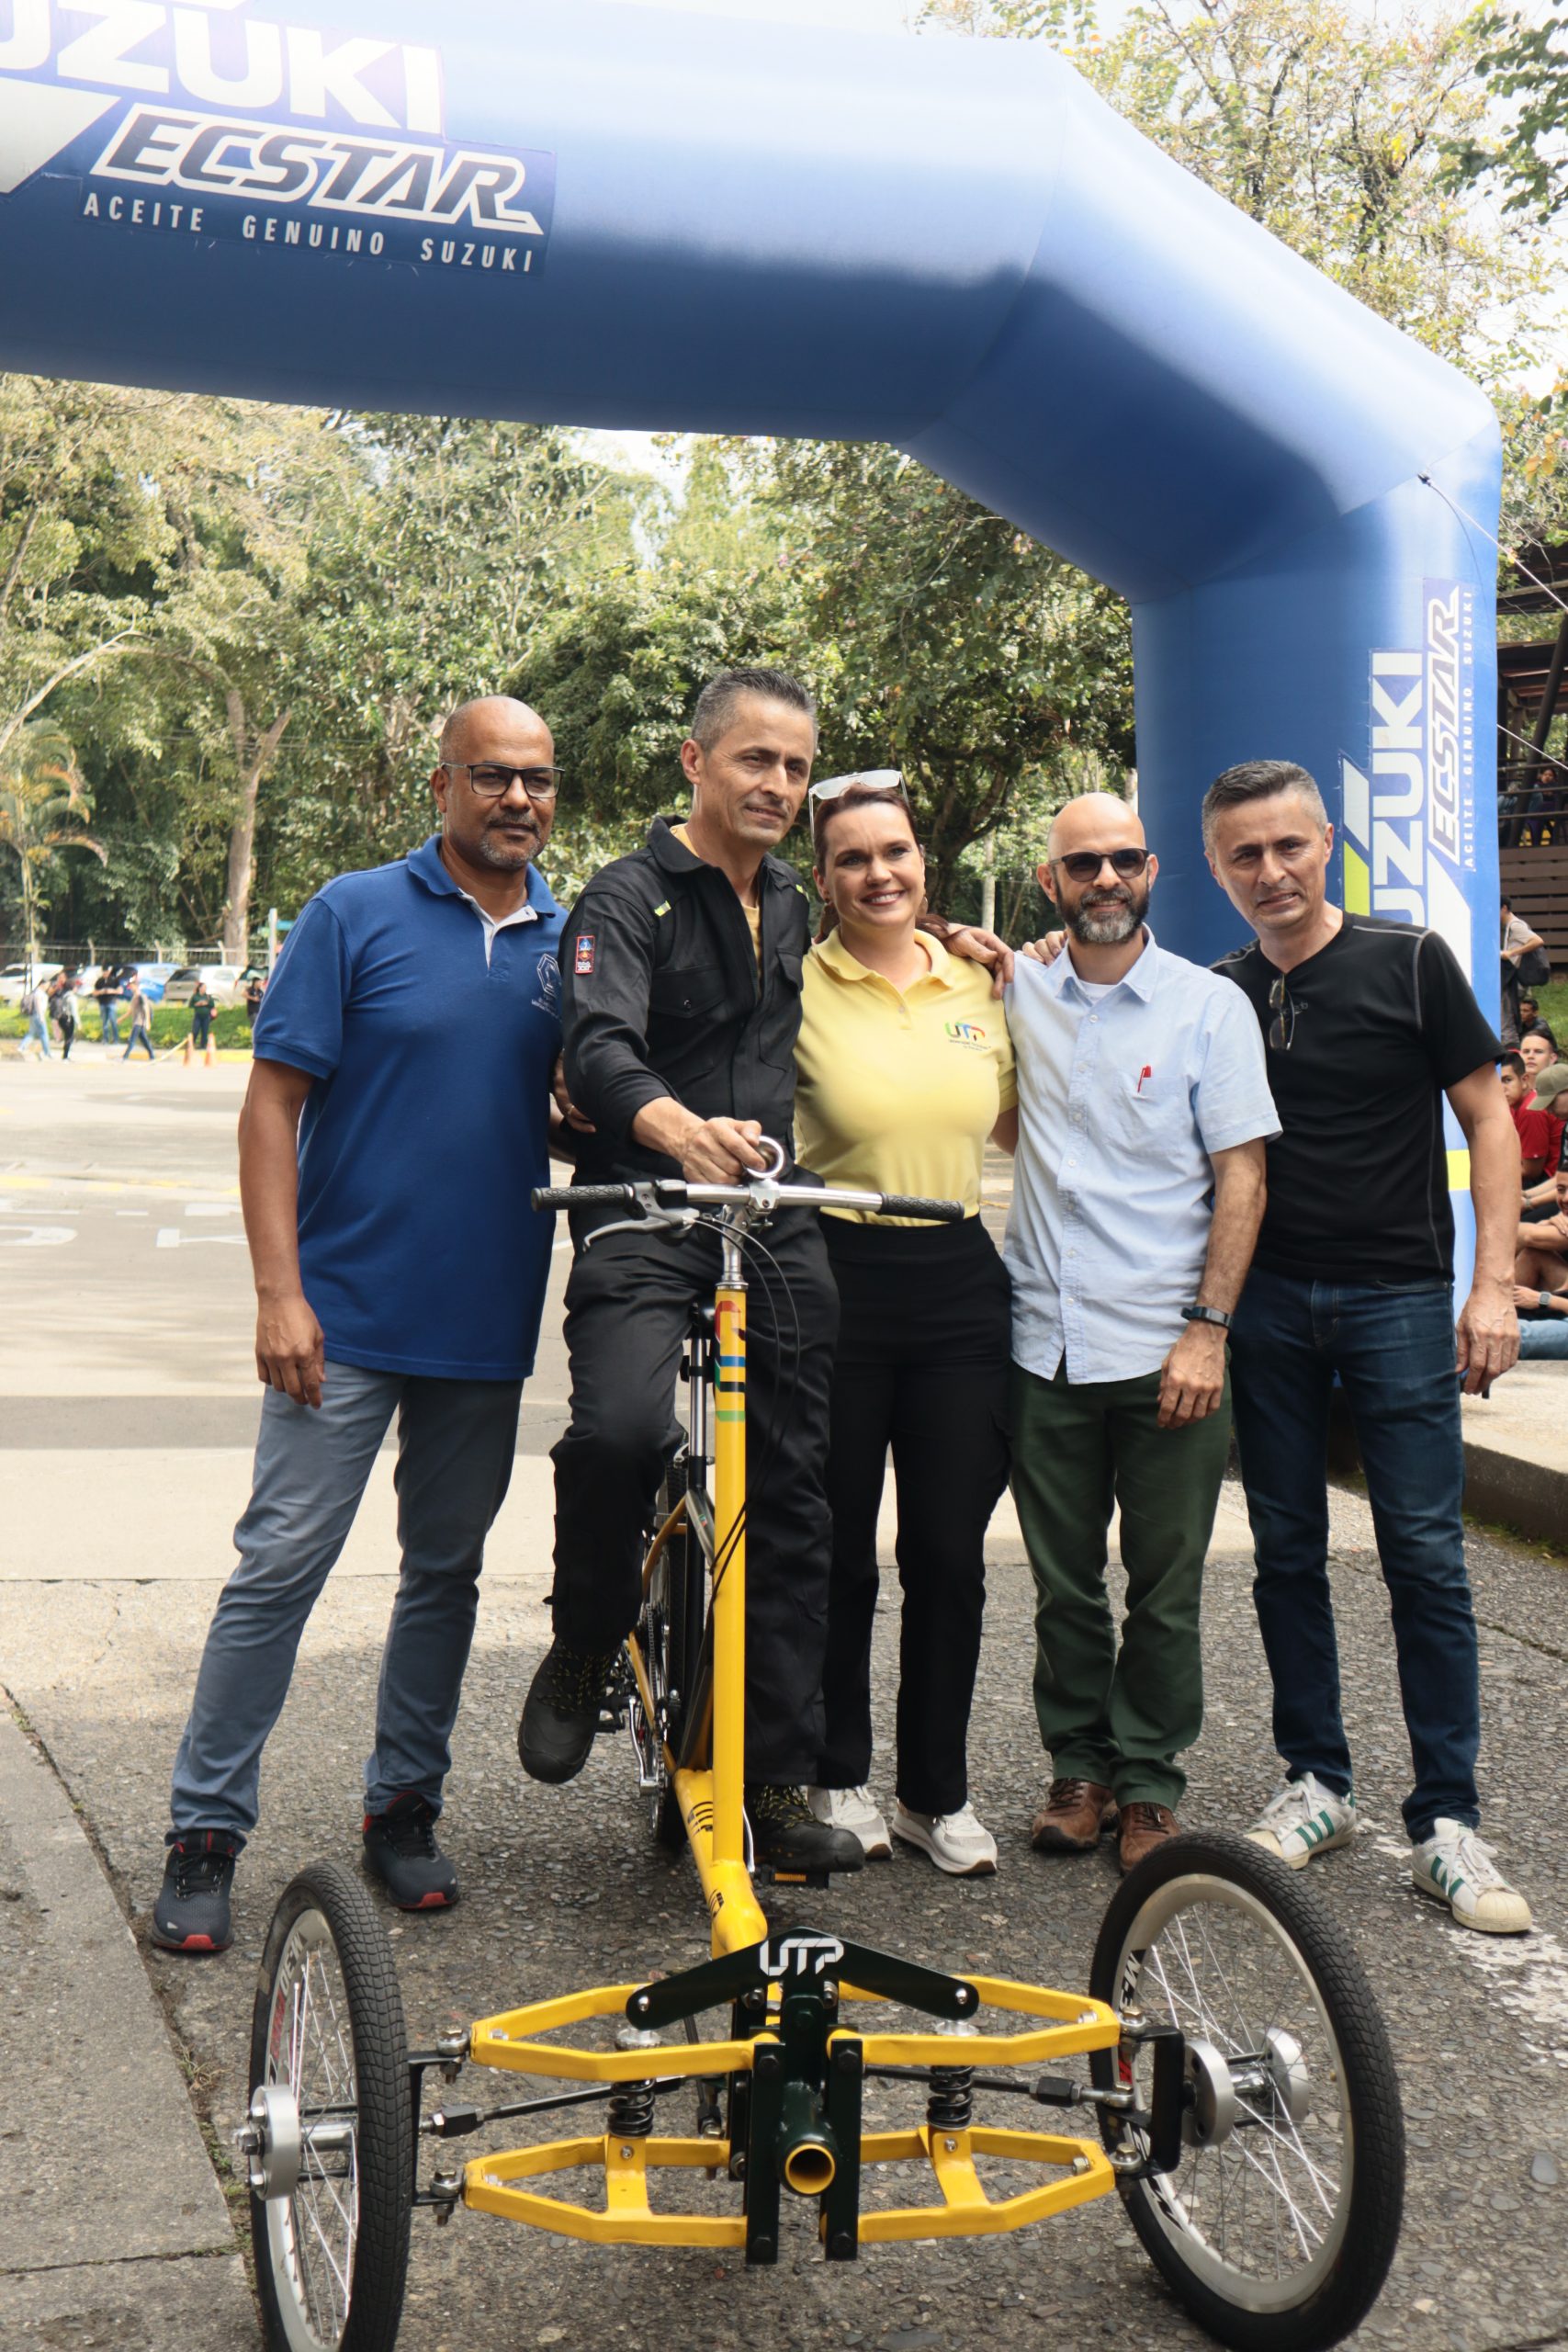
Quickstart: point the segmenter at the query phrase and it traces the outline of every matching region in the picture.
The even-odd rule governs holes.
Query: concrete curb
[[[136,1944],[64,1788],[0,1694],[0,1977],[6,1985],[6,2031],[0,2048],[0,2096],[7,2123],[0,2141],[0,2342],[55,2345],[98,2340],[130,2352],[226,2352],[255,2337],[255,2317],[231,2220]]]

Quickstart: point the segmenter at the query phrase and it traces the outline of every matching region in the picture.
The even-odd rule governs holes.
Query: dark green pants
[[[1069,1385],[1064,1367],[1049,1381],[1015,1367],[1012,1487],[1038,1592],[1034,1696],[1042,1737],[1057,1777],[1083,1778],[1111,1788],[1119,1802],[1151,1801],[1175,1807],[1187,1783],[1174,1758],[1196,1741],[1203,1720],[1200,1626],[1201,1575],[1228,1454],[1231,1423],[1229,1388],[1218,1413],[1183,1430],[1157,1427],[1158,1373],[1111,1383]],[[1106,1589],[1107,1536],[1114,1501],[1121,1510],[1121,1550],[1129,1585],[1120,1647]]]

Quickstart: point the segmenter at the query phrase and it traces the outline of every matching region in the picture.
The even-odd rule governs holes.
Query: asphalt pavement
[[[66,1070],[0,1065],[0,1672],[9,1709],[0,1721],[0,2345],[239,2352],[261,2340],[237,2251],[243,2217],[223,2172],[220,2131],[242,2113],[254,1967],[274,1903],[294,1870],[321,1854],[354,1860],[379,1647],[392,1589],[390,1456],[384,1456],[354,1539],[308,1631],[294,1689],[264,1769],[263,1821],[236,1880],[236,1947],[221,1960],[186,1962],[149,1951],[145,1923],[160,1874],[168,1769],[247,1482],[255,1408],[248,1275],[237,1215],[232,1130],[243,1069],[84,1063]],[[1336,1589],[1364,1834],[1312,1869],[1309,1883],[1362,1956],[1386,2011],[1403,2080],[1411,2143],[1406,2233],[1387,2292],[1363,2333],[1380,2345],[1489,2352],[1568,2341],[1568,1957],[1563,1565],[1543,1552],[1478,1532],[1471,1555],[1483,1634],[1487,1831],[1536,1906],[1537,1932],[1510,1941],[1467,1936],[1410,1894],[1397,1806],[1407,1765],[1384,1602],[1364,1505],[1347,1493],[1335,1503]],[[772,2273],[709,2254],[601,2253],[463,2212],[446,2230],[417,2215],[403,2343],[418,2352],[503,2352],[537,2344],[664,2352],[761,2342],[919,2352],[1117,2340],[1156,2347],[1202,2342],[1169,2300],[1112,2201],[998,2241],[869,2250],[858,2265],[824,2267],[802,2222]],[[542,1994],[693,1965],[705,1950],[694,1875],[652,1847],[621,1743],[603,1743],[580,1782],[550,1792],[522,1781],[513,1747],[517,1706],[547,1634],[549,1445],[563,1419],[564,1364],[553,1306],[520,1439],[513,1494],[492,1543],[443,1832],[465,1894],[449,1917],[388,1920],[412,2031],[419,2040]],[[1006,1509],[993,1529],[990,1606],[972,1747],[974,1800],[1002,1845],[995,1880],[951,1883],[908,1852],[812,1901],[821,1925],[929,1962],[1080,1986],[1114,1875],[1110,1855],[1047,1864],[1026,1846],[1044,1774],[1029,1698],[1031,1589]],[[1275,1779],[1239,1497],[1226,1490],[1207,1588],[1208,1719],[1183,1814],[1194,1826],[1244,1823]],[[890,1735],[896,1616],[885,1604],[877,1639],[878,1736]]]

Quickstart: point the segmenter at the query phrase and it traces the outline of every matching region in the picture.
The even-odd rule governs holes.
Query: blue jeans
[[[41,1015],[34,1014],[29,1016],[24,1043],[37,1041],[41,1048],[42,1057],[52,1057],[47,1023]]]
[[[1552,1310],[1539,1319],[1520,1319],[1520,1360],[1568,1360],[1568,1315]]]
[[[171,1817],[175,1833],[212,1827],[243,1840],[257,1823],[260,1755],[286,1700],[299,1640],[309,1614],[341,1552],[394,1411],[398,1414],[397,1487],[401,1570],[381,1665],[374,1751],[364,1767],[367,1811],[379,1812],[406,1792],[424,1796],[438,1811],[476,1614],[485,1539],[509,1487],[522,1384],[429,1379],[328,1363],[321,1408],[313,1410],[269,1388],[264,1399],[250,1506],[234,1532],[240,1561],[218,1601],[173,1774]]]
[[[118,1044],[119,1038],[117,1007],[110,1001],[100,1004],[100,1035],[103,1042]]]
[[[1327,1566],[1326,1454],[1333,1380],[1337,1374],[1357,1430],[1391,1611],[1416,1786],[1402,1808],[1408,1835],[1419,1840],[1440,1816],[1476,1826],[1480,1818],[1474,1775],[1480,1736],[1477,1642],[1464,1555],[1461,1510],[1464,1473],[1451,1287],[1445,1283],[1333,1285],[1255,1268],[1243,1295],[1232,1340],[1235,1422],[1256,1554],[1255,1605],[1273,1680],[1273,1739],[1292,1778],[1310,1771],[1334,1792],[1349,1792],[1352,1768],[1341,1714],[1338,1661]]]
[[[122,1058],[130,1058],[139,1041],[143,1047],[149,1059],[155,1058],[148,1026],[140,1023],[133,1023]]]

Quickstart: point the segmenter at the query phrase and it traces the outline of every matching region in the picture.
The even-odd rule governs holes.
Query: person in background
[[[258,974],[252,974],[246,984],[243,1001],[247,1025],[253,1030],[265,993],[266,980]]]
[[[93,984],[92,992],[98,1010],[100,1023],[100,1041],[108,1044],[119,1044],[118,1009],[121,989],[112,967],[107,964],[101,967]]]
[[[1563,1080],[1568,1080],[1568,1065],[1564,1064],[1552,1030],[1543,1022],[1539,1023],[1521,1038],[1517,1049],[1528,1077],[1535,1088],[1549,1070],[1558,1074],[1554,1080],[1554,1091],[1561,1088]]]
[[[1505,896],[1500,902],[1502,933],[1501,941],[1502,1042],[1510,1046],[1517,1045],[1521,1032],[1519,1013],[1519,989],[1524,978],[1539,980],[1543,976],[1537,967],[1544,956],[1543,943],[1529,924],[1513,911],[1510,900]]]
[[[192,1018],[191,1041],[194,1051],[205,1051],[210,1040],[213,1018],[216,1011],[216,1001],[204,978],[199,978],[188,1004]]]
[[[1353,1840],[1357,1820],[1328,1566],[1327,1453],[1332,1395],[1338,1381],[1358,1433],[1390,1605],[1415,1781],[1403,1805],[1414,1890],[1447,1907],[1457,1925],[1494,1934],[1528,1931],[1531,1910],[1482,1844],[1475,1772],[1481,1733],[1478,1641],[1466,1567],[1461,1393],[1483,1394],[1518,1356],[1513,1263],[1520,1201],[1518,1141],[1495,1071],[1501,1048],[1454,956],[1438,932],[1340,910],[1325,896],[1334,832],[1314,778],[1292,761],[1257,759],[1224,772],[1205,797],[1201,826],[1212,872],[1255,937],[1216,967],[1252,1003],[1283,1129],[1269,1152],[1269,1206],[1231,1342],[1238,1449],[1258,1564],[1253,1595],[1273,1686],[1273,1735],[1287,1777],[1247,1834],[1294,1869]],[[1472,1281],[1457,1317],[1445,1104],[1465,1136],[1476,1234]]]
[[[40,1058],[53,1058],[49,1032],[49,996],[42,983],[35,982],[20,998],[18,1009],[27,1024],[23,1046],[24,1055],[28,1046],[35,1044],[39,1046]]]
[[[174,1767],[164,1881],[152,1908],[152,1941],[182,1954],[218,1953],[231,1942],[234,1864],[258,1818],[261,1754],[285,1702],[304,1624],[343,1548],[389,1426],[397,1419],[400,1573],[376,1697],[375,1745],[364,1769],[363,1864],[404,1912],[443,1910],[458,1900],[457,1874],[435,1839],[488,1536],[512,1477],[523,1381],[531,1371],[550,1266],[552,1220],[529,1213],[529,1187],[547,1182],[551,1077],[560,1041],[559,910],[534,860],[550,833],[559,781],[548,727],[523,703],[484,696],[447,718],[431,783],[443,829],[401,861],[333,878],[308,903],[288,938],[259,1026],[239,1139],[242,1198],[257,1295],[254,1362],[265,1387],[250,1504],[234,1534],[240,1560],[219,1599]]]
[[[1500,1084],[1519,1139],[1522,1183],[1527,1188],[1555,1172],[1561,1140],[1561,1124],[1532,1104],[1532,1089],[1521,1057],[1516,1051],[1504,1055],[1499,1065]]]
[[[1042,1853],[1084,1853],[1114,1826],[1124,1871],[1175,1834],[1186,1779],[1179,1760],[1202,1725],[1201,1580],[1231,1442],[1226,1343],[1264,1209],[1266,1140],[1279,1133],[1256,1023],[1235,990],[1214,975],[1159,948],[1145,920],[1158,869],[1134,811],[1116,797],[1094,793],[1068,803],[1053,822],[1039,878],[1066,924],[1067,948],[1053,966],[1020,960],[1008,998],[1020,1099],[1018,1159],[1004,1256],[1013,1284],[1013,1489],[1038,1593],[1034,1706],[1054,1776],[1031,1835]],[[1128,1593],[1119,1644],[1106,1588],[1109,1523],[1118,1502]]]
[[[138,977],[131,981],[129,1006],[130,1034],[122,1058],[130,1058],[140,1040],[150,1061],[155,1058],[151,1035],[151,1007]]]
[[[1555,1311],[1553,1303],[1568,1292],[1568,1169],[1560,1167],[1552,1182],[1555,1207],[1543,1220],[1519,1223],[1514,1272],[1517,1305],[1522,1293],[1529,1311],[1540,1305],[1547,1313]]]
[[[61,1041],[62,1059],[68,1062],[76,1034],[75,974],[74,967],[66,967],[56,978],[49,990],[49,1010]]]
[[[897,1555],[902,1599],[893,1837],[924,1852],[946,1874],[975,1877],[995,1871],[998,1846],[971,1806],[965,1747],[985,1611],[985,1532],[1007,1481],[1010,1313],[1009,1277],[978,1214],[986,1140],[1014,1148],[1017,1120],[1010,1041],[988,974],[916,930],[925,909],[925,868],[901,776],[888,771],[824,782],[810,788],[815,877],[826,912],[806,965],[796,1068],[796,1136],[802,1163],[832,1186],[964,1202],[965,1221],[947,1227],[834,1210],[820,1220],[841,1309],[832,1374],[827,1490],[832,1519],[822,1754],[807,1798],[819,1821],[855,1836],[869,1859],[890,1854],[889,1826],[872,1796],[871,1647],[878,1591],[877,1522],[890,1448],[897,1495]]]

